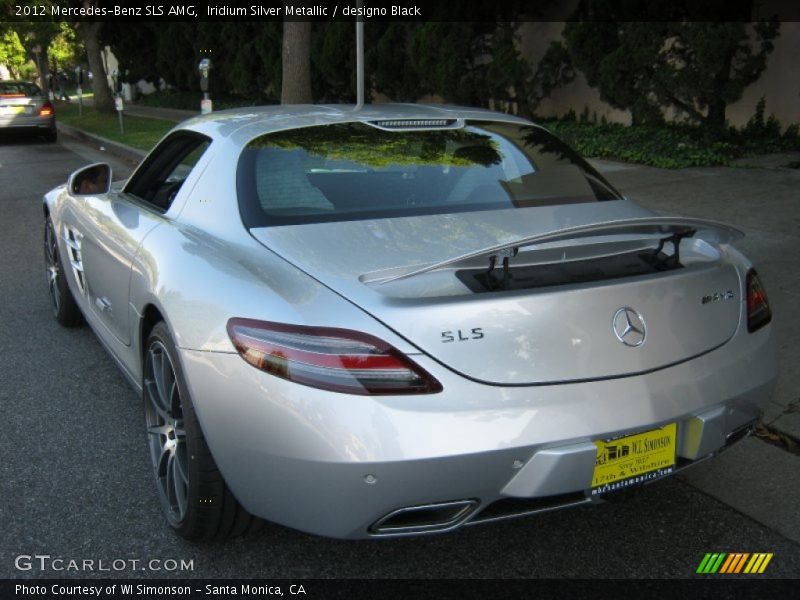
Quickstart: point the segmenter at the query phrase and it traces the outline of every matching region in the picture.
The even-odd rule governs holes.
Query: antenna
[[[358,0],[357,5],[356,30],[356,62],[357,78],[356,82],[357,92],[357,102],[354,111],[361,109],[364,104],[364,57],[363,30],[364,26],[362,13],[363,11],[363,0]]]

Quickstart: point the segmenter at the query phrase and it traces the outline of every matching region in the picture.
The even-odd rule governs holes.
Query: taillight
[[[753,332],[768,324],[771,320],[772,315],[765,290],[755,270],[751,269],[747,274],[746,279],[747,309],[747,324],[749,332]]]
[[[313,387],[339,392],[364,395],[391,394],[432,394],[442,390],[441,384],[417,364],[391,345],[371,335],[346,329],[300,326],[240,318],[228,320],[227,331],[235,347],[245,361],[257,368],[282,378]]]
[[[42,105],[38,112],[39,116],[49,116],[54,114],[54,109],[53,105],[48,102]]]

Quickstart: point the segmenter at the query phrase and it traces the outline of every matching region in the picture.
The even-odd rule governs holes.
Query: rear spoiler
[[[578,226],[529,236],[505,243],[492,246],[458,256],[450,259],[397,274],[375,282],[381,285],[440,269],[459,262],[482,256],[502,255],[510,253],[514,255],[520,247],[604,235],[635,234],[689,237],[703,231],[704,237],[707,241],[723,244],[729,243],[744,237],[744,232],[726,224],[705,219],[674,217],[647,217],[642,218],[621,219]]]

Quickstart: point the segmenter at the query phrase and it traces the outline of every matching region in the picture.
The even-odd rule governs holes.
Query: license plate
[[[661,428],[642,433],[617,438],[610,440],[598,440],[594,442],[597,448],[597,454],[592,483],[592,495],[597,495],[640,484],[672,473],[675,464],[677,424],[673,423]]]
[[[4,106],[1,111],[5,114],[20,114],[26,112],[26,108],[23,106]]]

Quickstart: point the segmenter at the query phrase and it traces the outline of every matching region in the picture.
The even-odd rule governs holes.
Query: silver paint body
[[[11,129],[28,130],[32,129],[49,130],[55,127],[55,115],[39,116],[38,112],[48,101],[45,93],[40,91],[38,95],[26,97],[0,97],[0,129]]]
[[[732,245],[732,230],[711,227],[680,246],[687,268],[664,274],[537,290],[472,294],[452,275],[455,268],[477,258],[388,282],[392,277],[513,240],[603,222],[652,218],[656,215],[628,200],[508,210],[245,229],[238,212],[234,177],[240,152],[251,139],[271,131],[341,122],[412,118],[456,118],[528,123],[514,117],[480,110],[416,105],[367,106],[357,112],[335,107],[301,106],[226,111],[192,119],[177,127],[204,133],[213,140],[164,215],[150,209],[115,187],[106,195],[73,197],[62,186],[45,195],[46,209],[54,220],[62,257],[67,257],[69,231],[79,235],[84,289],[65,259],[68,282],[90,325],[134,385],[141,387],[142,322],[149,305],[158,309],[174,336],[195,408],[216,461],[235,497],[253,514],[305,531],[341,538],[369,537],[368,526],[398,508],[474,498],[483,507],[500,498],[547,496],[589,489],[594,459],[591,441],[678,421],[678,455],[696,460],[722,449],[728,434],[756,419],[775,386],[777,364],[771,324],[752,334],[747,333],[743,281],[750,264]],[[253,368],[237,354],[224,327],[230,317],[352,329],[377,336],[409,355],[442,383],[444,391],[435,395],[369,397],[329,392],[292,383]],[[554,253],[582,255],[637,241],[619,232],[595,240],[611,246],[556,240],[519,253],[522,262],[551,261]],[[647,339],[640,347],[625,346],[615,336],[613,319],[620,307],[631,307],[646,319]],[[468,331],[477,326],[485,332],[483,339],[442,344],[442,331]],[[702,295],[734,289],[734,299],[702,305]]]

